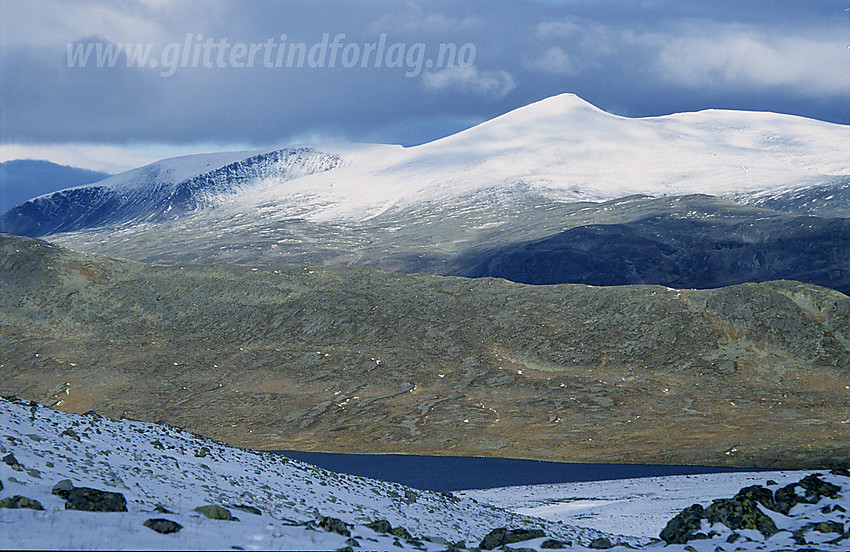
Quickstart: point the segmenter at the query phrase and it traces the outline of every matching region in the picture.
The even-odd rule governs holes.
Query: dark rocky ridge
[[[500,280],[392,274],[369,268],[326,268],[311,266],[155,266],[80,254],[36,240],[0,234],[0,394],[14,394],[74,412],[92,411],[169,423],[250,448],[510,456],[565,461],[683,463],[795,467],[845,464],[850,452],[850,371],[850,298],[836,291],[795,282],[771,282],[695,291],[652,286],[592,287],[583,285],[527,286]]]
[[[850,219],[825,219],[813,216],[797,216],[760,217],[748,220],[712,221],[682,217],[670,213],[655,215],[624,223],[600,224],[577,227],[540,240],[467,253],[463,260],[456,261],[456,274],[469,277],[497,277],[528,284],[585,283],[597,285],[658,284],[676,287],[707,288],[780,279],[791,279],[833,288],[850,294]]]

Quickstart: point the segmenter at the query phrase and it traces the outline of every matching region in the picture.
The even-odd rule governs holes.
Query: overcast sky
[[[712,108],[778,111],[846,124],[850,122],[850,14],[847,0],[605,0],[432,1],[364,0],[353,2],[310,0],[263,1],[83,0],[0,0],[0,110],[0,159],[37,158],[113,173],[158,158],[191,151],[263,147],[333,139],[415,144],[441,137],[531,102],[563,92],[573,92],[608,112],[629,116],[646,116]],[[119,44],[150,49],[143,67],[128,65],[124,46],[111,67],[97,67],[95,46],[84,68],[79,57],[68,67],[76,47],[81,56],[89,44],[115,48]],[[441,64],[438,58],[441,44],[449,45]],[[306,51],[299,68],[299,43]],[[454,45],[454,67],[448,63]]]

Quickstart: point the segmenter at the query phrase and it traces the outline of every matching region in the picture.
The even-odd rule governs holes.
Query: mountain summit
[[[226,195],[246,217],[262,205],[264,216],[322,221],[357,220],[374,217],[393,207],[407,207],[427,201],[448,202],[462,195],[495,189],[533,191],[561,201],[606,200],[637,194],[660,196],[699,193],[727,196],[736,193],[774,192],[828,183],[850,175],[850,163],[844,151],[850,132],[845,126],[780,114],[714,110],[645,118],[628,118],[608,114],[573,94],[560,94],[510,112],[449,137],[415,147],[337,145],[318,148],[290,148],[268,152],[241,152],[169,159],[121,174],[95,184],[58,192],[23,203],[0,217],[0,230],[32,236],[38,236],[139,221],[158,222],[220,206],[216,199]]]

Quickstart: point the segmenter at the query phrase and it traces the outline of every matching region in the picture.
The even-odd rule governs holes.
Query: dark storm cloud
[[[49,143],[84,142],[121,144],[126,142],[276,144],[315,137],[411,143],[433,139],[541,98],[569,90],[604,109],[629,116],[650,115],[715,107],[788,112],[838,122],[848,122],[847,16],[840,2],[563,1],[471,2],[324,1],[177,3],[150,0],[143,2],[5,2],[2,97],[4,124],[2,142]],[[128,67],[124,56],[111,68],[67,67],[67,43],[151,44],[156,66]],[[326,56],[322,67],[266,67],[263,59],[269,44],[321,44],[326,33],[330,41],[344,33],[332,68]],[[381,41],[405,47],[394,60],[401,67],[374,66],[374,60],[343,67],[343,47],[355,43],[362,59],[366,45]],[[474,63],[468,66],[426,67],[443,43],[474,46]],[[219,49],[210,52],[211,67],[169,67],[198,48],[206,41],[229,45],[220,68],[216,62]],[[239,67],[247,54],[229,57],[236,45],[266,44],[256,53],[253,67]],[[423,58],[410,53],[414,44],[424,44]]]

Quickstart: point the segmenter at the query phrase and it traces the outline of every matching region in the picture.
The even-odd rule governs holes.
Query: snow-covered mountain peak
[[[336,168],[343,163],[341,156],[306,147],[297,147],[255,152],[233,152],[193,155],[167,159],[110,177],[94,184],[72,188],[35,198],[18,206],[0,217],[0,227],[5,231],[33,236],[109,225],[145,222],[159,222],[218,205],[232,196],[264,183],[280,183]]]
[[[156,222],[223,206],[229,217],[239,213],[247,219],[257,213],[280,220],[298,218],[316,222],[367,220],[393,209],[415,209],[424,204],[452,205],[461,197],[525,194],[560,201],[602,201],[633,195],[667,196],[701,193],[727,197],[778,192],[830,184],[850,174],[846,145],[850,132],[846,126],[772,113],[714,110],[644,118],[629,118],[609,114],[573,94],[561,94],[520,108],[453,135],[414,147],[342,144],[319,148],[298,147],[264,152],[235,152],[168,159],[85,187],[67,190],[25,203],[0,217],[0,229],[32,236],[138,221]]]

